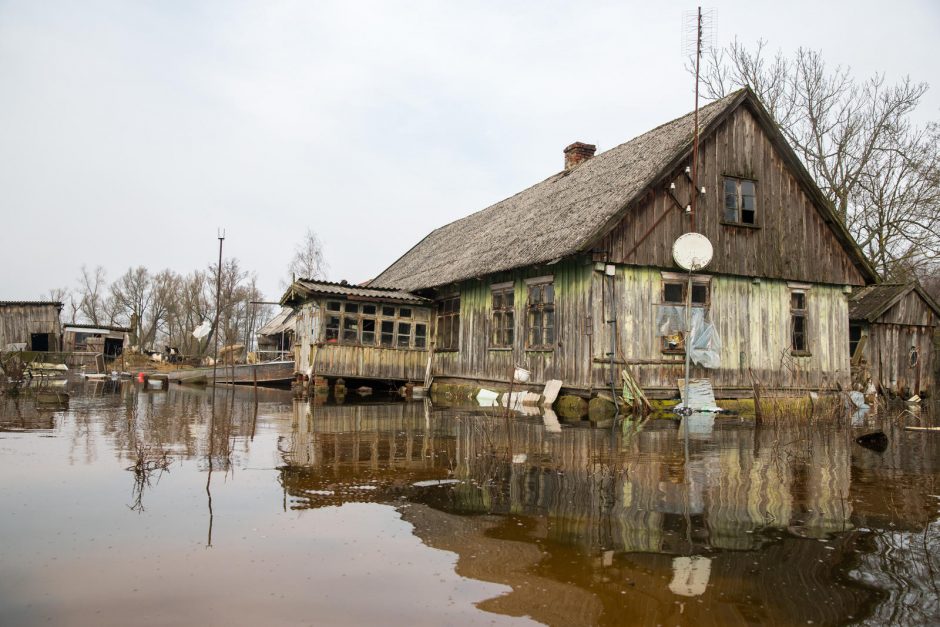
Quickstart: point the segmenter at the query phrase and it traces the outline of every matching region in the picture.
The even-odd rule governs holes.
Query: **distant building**
[[[934,389],[934,335],[940,323],[940,308],[920,286],[914,283],[892,283],[868,286],[853,294],[850,305],[850,338],[849,347],[853,365],[858,370],[867,371],[873,383],[882,390],[908,398],[916,393],[925,397]]]
[[[0,350],[56,351],[61,350],[61,333],[60,314],[64,303],[53,301],[0,301]]]
[[[120,356],[129,342],[129,336],[131,329],[125,327],[101,325],[79,324],[70,323],[63,326],[63,342],[64,350],[70,352],[88,352],[100,354],[110,358]]]

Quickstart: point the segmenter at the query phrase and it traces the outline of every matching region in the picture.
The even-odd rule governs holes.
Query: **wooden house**
[[[60,351],[61,332],[60,313],[63,306],[62,302],[44,301],[0,301],[0,350]]]
[[[128,337],[131,329],[123,327],[106,325],[80,324],[71,323],[63,326],[63,342],[64,350],[68,352],[84,352],[100,354],[112,359],[121,355],[128,344]]]
[[[850,324],[849,347],[853,365],[868,375],[859,378],[869,379],[881,390],[908,398],[916,393],[925,398],[935,389],[933,339],[940,320],[940,308],[917,283],[886,283],[866,287],[852,294],[849,311]]]
[[[576,142],[565,149],[565,169],[501,202],[433,231],[369,283],[370,289],[401,290],[427,298],[433,312],[435,380],[507,383],[512,364],[528,367],[534,384],[560,378],[569,391],[591,392],[618,383],[625,364],[651,396],[675,396],[683,370],[686,333],[675,323],[675,308],[686,302],[686,276],[672,259],[671,246],[682,233],[703,232],[715,247],[714,259],[705,270],[694,274],[691,295],[696,320],[710,322],[720,339],[708,368],[694,363],[691,376],[710,378],[719,397],[749,396],[753,376],[771,392],[783,394],[833,390],[850,383],[848,297],[853,289],[878,281],[875,272],[754,93],[745,88],[699,109],[698,190],[692,190],[693,114],[684,116],[596,156],[594,146]]]
[[[346,378],[388,380],[423,380],[426,372],[431,324],[430,300],[401,290],[358,286],[342,283],[300,279],[294,281],[281,300],[281,305],[294,308],[294,358],[296,371]]]

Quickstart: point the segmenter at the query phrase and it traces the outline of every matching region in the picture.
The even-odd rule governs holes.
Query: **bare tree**
[[[328,266],[324,258],[322,243],[314,231],[308,227],[302,240],[295,248],[294,254],[288,266],[288,272],[291,280],[298,278],[319,279],[325,277]]]
[[[84,320],[95,325],[100,325],[107,314],[105,310],[106,306],[105,302],[107,286],[106,281],[106,272],[102,266],[97,266],[90,272],[86,266],[82,264],[78,287],[79,305],[78,310]]]
[[[709,51],[704,60],[702,82],[704,95],[716,98],[748,85],[761,99],[787,139],[880,273],[886,277],[911,271],[923,274],[925,269],[937,263],[939,246],[937,189],[938,169],[936,125],[918,129],[909,118],[929,86],[906,79],[889,86],[881,74],[859,82],[847,67],[828,68],[820,52],[801,48],[790,58],[779,52],[770,57],[762,40],[751,50],[736,40],[724,49]]]
[[[42,296],[43,300],[62,303],[66,318],[65,323],[75,323],[79,308],[79,302],[76,298],[75,291],[67,287],[62,287],[58,288],[51,288],[47,293]]]

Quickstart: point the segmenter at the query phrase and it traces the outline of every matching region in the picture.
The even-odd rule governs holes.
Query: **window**
[[[809,354],[808,341],[808,317],[806,292],[795,290],[791,292],[791,352],[794,354]]]
[[[400,348],[407,348],[410,346],[411,332],[411,323],[398,322],[397,327],[397,346]]]
[[[377,305],[366,304],[362,305],[362,315],[371,316],[375,316],[377,311]]]
[[[549,349],[554,348],[555,339],[554,328],[554,312],[555,308],[553,282],[542,282],[528,284],[527,317],[527,349]]]
[[[437,307],[437,346],[438,350],[459,350],[460,307],[460,296],[452,296],[439,301]]]
[[[670,278],[663,281],[662,303],[668,309],[663,313],[665,321],[669,321],[665,328],[673,329],[660,336],[661,340],[661,349],[662,353],[685,354],[685,333],[675,327],[685,328],[685,311],[688,283],[688,278],[680,278],[681,275],[670,275]],[[710,303],[710,283],[702,277],[693,277],[691,296],[691,307],[708,307]],[[680,312],[675,307],[682,307]]]
[[[750,180],[728,177],[724,178],[724,222],[734,224],[756,225],[756,183]]]
[[[326,317],[325,336],[325,341],[330,342],[337,342],[339,338],[340,322],[340,317],[331,315]]]
[[[412,313],[412,309],[410,308],[404,307],[400,307],[399,310],[399,317],[404,318],[411,318],[413,314]]]
[[[338,312],[342,310],[342,303],[335,301],[327,301],[327,311],[334,312]]]
[[[514,341],[514,286],[510,283],[492,287],[492,323],[491,348],[512,348]]]
[[[359,339],[358,334],[358,318],[354,316],[348,316],[348,315],[343,318],[343,334],[342,338],[344,342],[357,343]]]
[[[382,306],[382,316],[387,317],[395,317],[395,306]]]
[[[427,345],[427,325],[419,323],[415,325],[415,332],[414,347],[424,349]]]
[[[361,344],[369,346],[375,346],[375,329],[376,321],[372,318],[363,318],[361,321]]]
[[[383,320],[381,323],[381,346],[386,347],[394,347],[394,322],[389,320]]]

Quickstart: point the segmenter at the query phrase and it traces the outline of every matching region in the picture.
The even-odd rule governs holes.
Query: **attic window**
[[[751,226],[756,225],[756,181],[732,177],[724,177],[724,207],[723,222],[728,224],[747,225]]]

